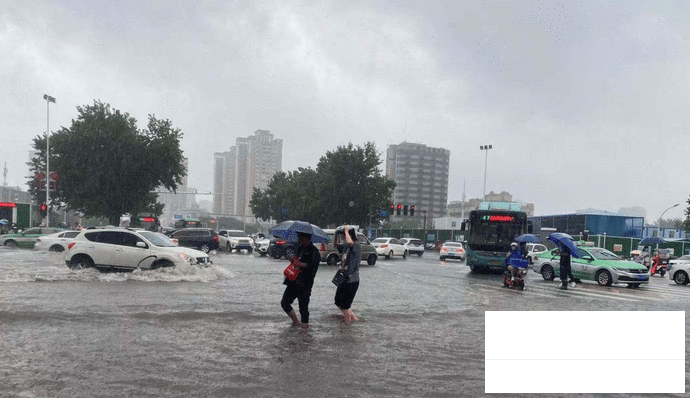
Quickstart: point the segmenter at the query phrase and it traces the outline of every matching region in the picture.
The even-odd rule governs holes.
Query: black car
[[[274,258],[278,258],[282,257],[289,258],[297,252],[297,242],[289,242],[283,238],[272,237],[270,241],[268,249],[268,255]]]
[[[185,228],[174,231],[171,236],[172,239],[176,239],[179,246],[194,248],[207,253],[211,250],[216,250],[220,247],[218,234],[214,230],[206,228]]]

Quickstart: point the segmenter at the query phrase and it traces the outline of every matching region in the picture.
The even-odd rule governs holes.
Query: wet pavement
[[[184,267],[143,272],[102,274],[94,270],[68,270],[61,254],[0,249],[0,396],[57,397],[189,397],[245,396],[276,397],[306,396],[435,397],[482,396],[484,392],[484,312],[508,310],[585,310],[589,311],[688,310],[690,286],[678,286],[667,278],[653,277],[649,285],[636,290],[620,286],[604,287],[586,282],[566,291],[559,291],[557,282],[548,282],[532,271],[527,277],[525,291],[502,288],[499,275],[473,274],[462,262],[439,261],[437,253],[429,252],[420,257],[380,259],[375,266],[362,265],[360,287],[352,307],[362,321],[346,326],[333,303],[335,288],[330,281],[337,268],[321,263],[310,302],[311,323],[308,329],[294,328],[279,306],[283,289],[281,273],[287,261],[245,254],[212,253],[213,266],[208,268]],[[555,343],[554,336],[526,336],[526,344]],[[632,330],[630,338],[641,344],[660,344],[659,340],[636,335]],[[634,394],[606,395],[629,398]]]

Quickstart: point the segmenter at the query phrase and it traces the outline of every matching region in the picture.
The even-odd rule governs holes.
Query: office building
[[[386,175],[397,183],[392,199],[394,204],[401,204],[415,207],[415,218],[421,218],[425,216],[429,219],[436,217],[441,217],[445,215],[448,196],[449,168],[450,151],[442,148],[434,148],[421,144],[404,142],[397,145],[390,145],[387,150],[386,165]],[[404,216],[393,217],[393,220],[399,220]]]
[[[256,130],[253,136],[237,138],[234,146],[227,151],[214,153],[214,184],[213,213],[217,215],[225,215],[241,217],[252,217],[253,215],[249,206],[254,188],[265,189],[275,173],[282,170],[282,139],[274,139],[273,134],[265,130]]]

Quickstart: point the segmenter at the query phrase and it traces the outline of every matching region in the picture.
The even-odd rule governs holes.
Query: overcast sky
[[[578,3],[543,1],[334,1],[303,2],[277,1],[145,1],[109,2],[0,0],[0,167],[7,163],[7,184],[24,187],[31,139],[46,130],[46,93],[58,99],[50,108],[50,131],[69,126],[79,107],[99,100],[135,117],[144,128],[149,113],[170,120],[185,133],[181,146],[189,160],[189,185],[203,191],[212,191],[213,153],[224,151],[258,129],[270,130],[283,143],[283,170],[315,166],[321,156],[341,144],[375,142],[384,159],[387,146],[405,141],[450,149],[449,201],[461,199],[464,185],[468,198],[482,197],[486,154],[479,145],[494,145],[488,153],[487,191],[509,191],[516,200],[534,203],[536,215],[562,214],[589,207],[616,212],[620,207],[643,206],[651,222],[675,202],[682,205],[665,213],[664,218],[682,217],[690,191],[688,186],[690,99],[690,3],[682,1],[587,1]]]

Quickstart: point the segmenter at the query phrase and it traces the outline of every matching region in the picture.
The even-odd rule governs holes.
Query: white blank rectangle
[[[487,311],[485,315],[485,393],[685,393],[685,311],[507,311],[503,312]],[[651,344],[649,337],[661,333],[665,336],[663,344]],[[664,377],[647,377],[649,369],[660,369]]]

